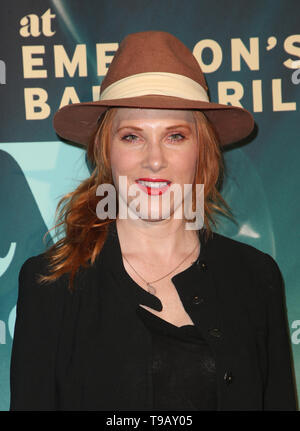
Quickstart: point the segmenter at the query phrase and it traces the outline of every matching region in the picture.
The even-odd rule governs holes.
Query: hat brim
[[[67,140],[86,146],[99,126],[98,120],[100,115],[110,107],[146,108],[155,109],[202,110],[214,127],[220,142],[222,146],[242,140],[250,134],[254,126],[254,119],[250,112],[242,108],[228,105],[184,99],[171,96],[157,95],[146,95],[137,97],[81,103],[67,105],[58,110],[54,116],[53,125],[56,132],[59,136]]]

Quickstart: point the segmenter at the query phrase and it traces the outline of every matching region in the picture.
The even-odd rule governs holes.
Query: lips
[[[140,178],[136,180],[135,179],[136,184],[145,192],[149,195],[160,195],[164,193],[170,186],[171,185],[171,181],[165,179],[157,178]]]

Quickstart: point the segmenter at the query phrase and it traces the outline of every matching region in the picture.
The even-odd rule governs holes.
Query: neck
[[[198,231],[186,230],[184,220],[178,219],[172,219],[152,222],[139,219],[135,220],[131,219],[121,219],[117,218],[116,225],[121,248],[124,255],[131,256],[135,256],[139,255],[144,257],[151,256],[151,261],[156,261],[160,262],[176,260],[176,256],[184,255],[195,247],[199,242]]]

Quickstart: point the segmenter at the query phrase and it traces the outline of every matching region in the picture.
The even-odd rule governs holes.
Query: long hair
[[[105,198],[96,196],[96,188],[102,184],[113,184],[109,153],[109,147],[112,121],[118,108],[109,108],[102,116],[100,125],[87,146],[87,160],[95,167],[90,177],[81,182],[75,190],[62,197],[58,203],[55,215],[56,224],[53,228],[46,232],[45,236],[54,228],[56,237],[62,236],[59,240],[46,250],[44,254],[47,258],[49,271],[48,275],[39,275],[38,281],[42,283],[51,282],[59,278],[64,274],[69,274],[69,287],[72,291],[75,274],[81,266],[86,267],[94,263],[104,244],[107,236],[109,225],[114,219],[100,220],[96,213],[96,207],[100,199]],[[215,214],[219,212],[231,217],[230,209],[218,190],[222,184],[224,173],[224,158],[217,137],[212,126],[205,115],[200,111],[193,111],[199,143],[199,157],[193,187],[192,204],[195,208],[195,184],[204,184],[204,221],[206,241],[212,233],[211,225],[216,226]]]

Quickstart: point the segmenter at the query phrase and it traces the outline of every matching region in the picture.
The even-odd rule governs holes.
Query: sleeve
[[[264,396],[264,410],[280,410],[284,411],[297,410],[296,390],[292,357],[292,353],[285,300],[285,294],[283,281],[280,270],[275,260],[270,255],[265,254],[267,261],[265,267],[265,272],[268,276],[268,280],[264,288],[268,327],[267,332],[267,344],[268,366],[266,385]]]
[[[35,277],[43,268],[39,255],[27,259],[22,266],[19,275],[19,285],[14,334],[10,367],[10,388],[11,392],[10,405],[10,410],[34,411],[57,410],[57,405],[55,383],[55,368],[56,350],[58,343],[59,326],[60,300],[57,296],[57,287],[55,283],[47,284],[38,284]]]

